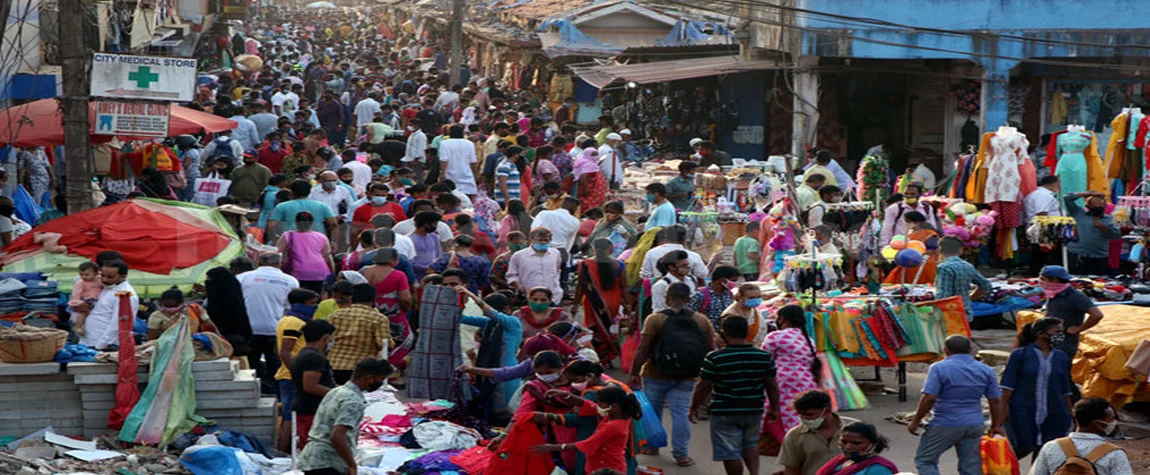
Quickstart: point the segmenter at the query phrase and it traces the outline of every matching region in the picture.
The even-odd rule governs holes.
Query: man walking
[[[1076,403],[1073,409],[1073,415],[1078,428],[1067,437],[1048,442],[1041,449],[1030,469],[1029,475],[1054,475],[1065,465],[1072,468],[1068,462],[1071,456],[1076,457],[1073,464],[1082,467],[1084,461],[1092,467],[1096,475],[1133,475],[1133,470],[1126,453],[1116,445],[1106,442],[1105,438],[1113,435],[1117,427],[1117,420],[1115,412],[1109,402],[1101,398],[1087,398]]]
[[[1003,423],[1000,399],[1002,393],[993,369],[973,358],[971,341],[966,336],[952,335],[945,342],[946,359],[930,365],[916,413],[907,428],[910,433],[917,436],[922,419],[933,410],[933,416],[929,426],[923,434],[916,452],[915,465],[920,475],[940,475],[938,464],[941,454],[953,447],[957,449],[958,473],[962,475],[978,475],[982,473],[980,450],[980,440],[984,432],[981,400],[985,397],[988,401],[991,413],[991,427],[985,432],[989,435],[1005,435],[1001,428]]]
[[[264,385],[274,389],[274,376],[280,364],[276,349],[276,330],[279,320],[283,317],[288,306],[288,296],[291,291],[299,288],[299,281],[281,270],[282,256],[277,253],[266,253],[259,256],[259,268],[236,276],[242,289],[246,309],[253,333],[251,344],[253,352],[248,358],[250,368],[256,368]],[[262,355],[265,361],[261,368],[259,361]]]
[[[691,397],[705,358],[715,340],[714,331],[707,317],[686,307],[691,297],[691,288],[686,284],[677,281],[669,286],[666,299],[668,309],[647,316],[643,326],[641,343],[633,362],[630,378],[630,385],[634,390],[643,389],[661,419],[664,406],[669,402],[672,421],[672,454],[678,466],[695,465],[688,452],[691,428],[689,421]],[[646,455],[658,455],[658,449],[644,449],[642,453]]]
[[[343,384],[351,379],[356,362],[368,357],[380,355],[389,348],[394,348],[394,344],[391,340],[389,320],[375,308],[376,296],[376,288],[370,284],[363,283],[354,285],[352,292],[352,303],[350,307],[333,312],[327,319],[336,327],[333,343],[328,357],[332,365],[334,378],[337,384]]]

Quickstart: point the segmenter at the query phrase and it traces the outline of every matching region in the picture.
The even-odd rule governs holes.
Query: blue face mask
[[[546,252],[550,247],[550,245],[545,243],[541,244],[539,243],[535,243],[531,245],[533,249],[538,252]]]
[[[744,303],[745,307],[750,308],[758,308],[762,303],[762,298],[754,298],[750,299],[746,299]]]
[[[291,304],[290,308],[290,312],[294,315],[304,318],[306,320],[311,320],[319,305],[298,304]]]
[[[650,203],[654,203],[655,201],[655,196],[652,194],[647,194],[646,196],[646,200]]]
[[[377,196],[371,198],[371,201],[374,206],[382,206],[387,203],[386,202],[386,197],[381,197]]]

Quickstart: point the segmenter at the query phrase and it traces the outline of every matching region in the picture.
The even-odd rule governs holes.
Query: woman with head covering
[[[612,246],[611,241],[605,238],[600,238],[593,241],[594,255],[593,259],[586,259],[580,262],[574,299],[576,304],[582,304],[584,312],[584,325],[594,331],[594,347],[601,361],[610,362],[618,355],[617,338],[610,334],[610,327],[625,304],[624,298],[625,294],[625,265],[611,256]]]
[[[575,195],[580,201],[582,209],[588,209],[602,206],[605,201],[608,188],[606,180],[599,167],[598,160],[598,149],[588,146],[575,162],[572,174],[576,184]]]
[[[221,335],[233,346],[233,354],[237,356],[246,356],[252,353],[250,343],[252,336],[252,331],[243,296],[243,292],[239,282],[227,268],[221,266],[209,270],[205,279],[206,298],[204,305],[213,322]]]

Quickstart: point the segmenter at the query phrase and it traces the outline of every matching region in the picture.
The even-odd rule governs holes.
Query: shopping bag
[[[634,391],[634,394],[640,403],[642,410],[642,416],[641,420],[646,437],[646,447],[653,448],[659,448],[667,446],[667,434],[661,423],[660,413],[655,409],[642,391]]]
[[[772,457],[778,457],[786,430],[781,419],[764,421],[762,432],[758,444],[758,451],[760,455]]]
[[[983,475],[1020,475],[1020,465],[1018,460],[1012,450],[1007,438],[982,436],[980,444],[980,448],[982,463]]]
[[[230,189],[231,180],[213,177],[201,177],[196,180],[195,185],[196,189],[193,201],[198,204],[211,207],[216,207],[218,197],[227,196]]]

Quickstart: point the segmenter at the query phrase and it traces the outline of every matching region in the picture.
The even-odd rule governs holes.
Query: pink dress
[[[817,383],[810,369],[815,357],[808,339],[799,328],[788,328],[768,333],[764,340],[762,348],[774,357],[776,368],[776,380],[779,390],[781,419],[787,431],[799,425],[800,420],[791,405],[795,397],[806,391],[818,389]],[[769,409],[769,400],[765,405],[765,409]]]
[[[297,231],[290,231],[285,233],[283,238],[291,248],[289,253],[292,264],[292,270],[291,275],[301,281],[324,281],[331,273],[324,255],[328,247],[328,238],[322,233],[314,231],[301,232]]]

